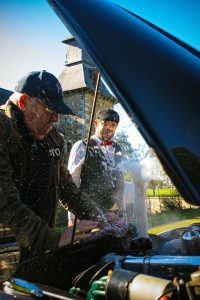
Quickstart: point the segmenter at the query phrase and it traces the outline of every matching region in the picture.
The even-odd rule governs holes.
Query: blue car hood
[[[49,3],[79,43],[90,55],[104,78],[128,113],[135,118],[139,126],[140,131],[147,141],[155,150],[172,180],[187,201],[196,205],[200,205],[200,141],[199,137],[200,121],[200,67],[199,52],[132,13],[109,1],[99,0],[54,0],[48,0]]]

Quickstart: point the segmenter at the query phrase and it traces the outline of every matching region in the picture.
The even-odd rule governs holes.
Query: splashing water
[[[119,165],[120,170],[124,172],[127,171],[131,173],[133,178],[133,190],[134,190],[132,202],[134,201],[135,205],[135,213],[137,233],[138,237],[148,237],[148,228],[147,209],[145,199],[146,201],[146,192],[148,181],[154,177],[153,172],[157,166],[157,162],[152,156],[149,150],[144,159],[135,161],[137,160],[130,159],[126,161],[121,162]]]

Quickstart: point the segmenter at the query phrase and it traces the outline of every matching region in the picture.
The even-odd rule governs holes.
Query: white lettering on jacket
[[[60,149],[58,148],[54,148],[56,149],[50,149],[49,152],[50,156],[56,157],[54,156],[60,156]]]

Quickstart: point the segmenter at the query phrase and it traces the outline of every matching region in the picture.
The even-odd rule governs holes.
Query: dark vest
[[[123,175],[116,167],[112,167],[111,165],[104,155],[101,149],[95,140],[91,138],[88,147],[86,162],[83,166],[81,174],[81,190],[86,193],[90,195],[90,197],[105,214],[108,210],[112,207],[114,203],[122,201],[123,191],[123,186],[124,182]],[[116,189],[119,188],[119,184],[122,191],[121,199],[116,199],[115,195],[116,193]],[[120,152],[121,154],[121,147],[116,143],[112,143],[116,154]],[[116,155],[116,165],[121,161],[121,155]],[[86,144],[86,141],[83,142]]]

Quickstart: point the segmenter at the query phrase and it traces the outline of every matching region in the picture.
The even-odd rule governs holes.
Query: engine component
[[[186,289],[189,296],[189,299],[200,299],[200,270],[197,271],[191,274],[191,281],[186,283]]]
[[[169,299],[176,293],[176,288],[171,281],[155,277],[128,271],[123,269],[115,270],[112,275],[108,281],[106,292],[106,299],[109,300],[113,299],[118,300],[124,299],[133,300],[141,300],[146,299],[151,300],[160,299],[161,296],[167,294]]]
[[[187,229],[183,233],[181,238],[183,251],[187,254],[197,255],[199,254],[200,246],[200,223],[194,223],[187,227]]]
[[[39,298],[43,297],[43,294],[39,287],[32,283],[16,278],[11,278],[10,282],[5,282],[4,285],[4,291],[9,294],[14,295],[30,296],[34,297]]]
[[[130,246],[131,250],[134,250],[132,251],[141,255],[145,255],[147,252],[147,251],[152,249],[152,242],[150,238],[133,238],[135,239],[131,240]]]
[[[200,263],[200,256],[181,256],[159,255],[154,255],[152,256],[125,256],[121,263],[121,267],[124,269],[153,276],[160,277],[166,279],[173,280],[174,277],[181,277],[186,281],[190,280],[190,274],[198,270]]]

